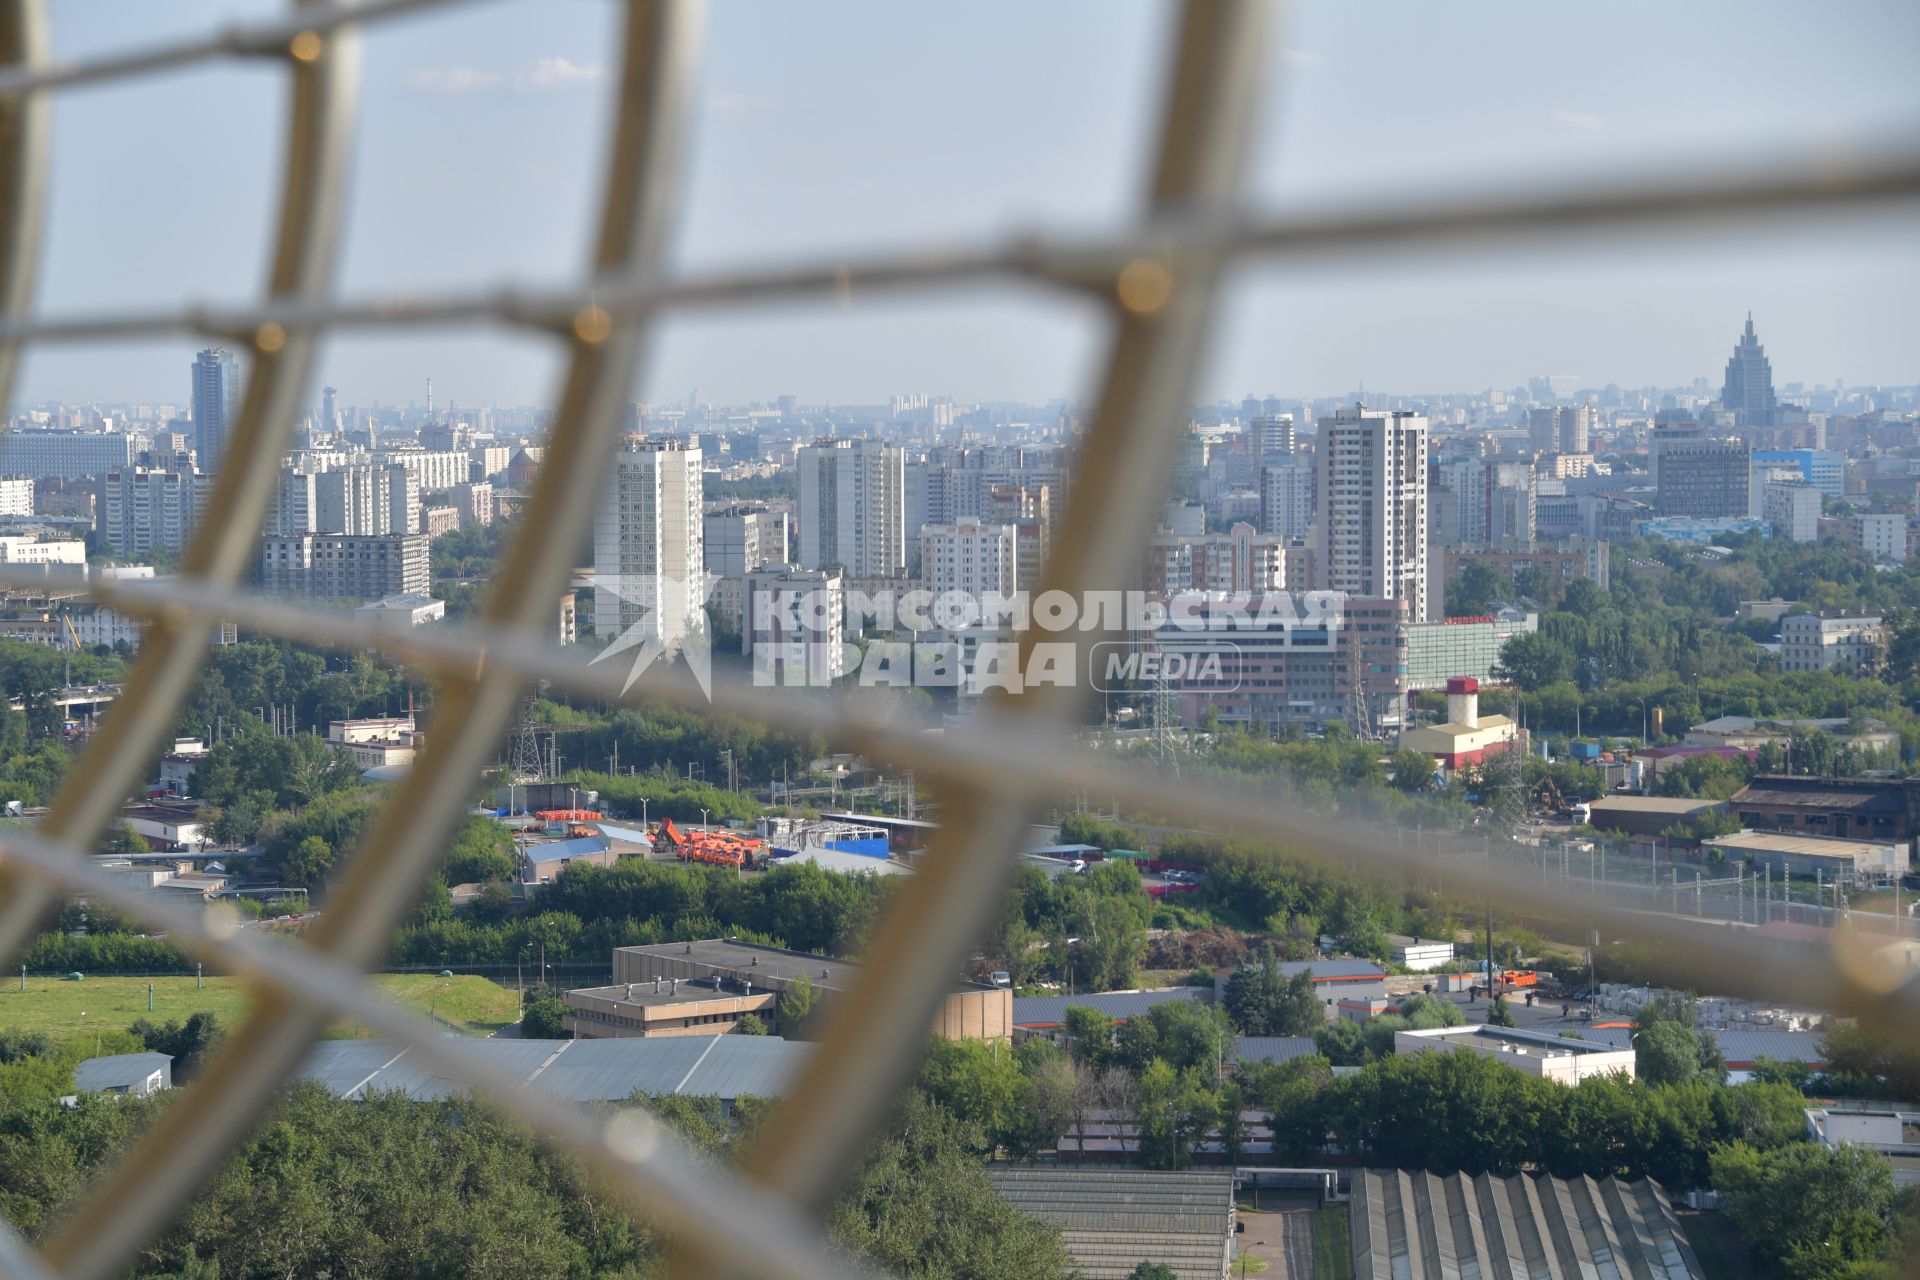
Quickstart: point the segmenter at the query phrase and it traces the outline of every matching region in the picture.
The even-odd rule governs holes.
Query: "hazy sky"
[[[1298,2],[1270,55],[1278,78],[1262,113],[1253,200],[1267,208],[1367,200],[1409,205],[1434,194],[1712,165],[1715,160],[1915,136],[1920,122],[1920,4],[1886,3],[1365,4]],[[1022,226],[1114,227],[1135,207],[1171,8],[1160,3],[722,3],[713,5],[680,260],[702,266],[983,236]],[[1412,392],[1511,386],[1544,372],[1632,386],[1718,376],[1749,307],[1781,381],[1920,382],[1920,204],[1878,214],[1710,235],[1243,273],[1233,288],[1198,395],[1330,395],[1355,387]],[[609,78],[605,52],[618,8],[607,0],[493,0],[382,26],[368,39],[361,138],[341,284],[349,292],[575,277],[592,221]],[[199,298],[241,300],[259,286],[278,168],[282,81],[270,68],[246,65],[64,92],[56,99],[53,201],[40,303],[52,311]],[[1084,395],[1103,332],[1095,312],[1049,294],[977,288],[887,300],[708,315],[667,326],[636,397],[737,402],[795,392],[805,401],[869,402],[912,389],[974,400]],[[418,401],[430,375],[440,402],[543,403],[551,397],[552,352],[533,340],[488,330],[336,340],[320,369],[348,403]],[[22,398],[185,399],[189,343],[38,350],[28,361]],[[70,0],[54,5],[57,52],[96,52],[277,7],[231,0]]]

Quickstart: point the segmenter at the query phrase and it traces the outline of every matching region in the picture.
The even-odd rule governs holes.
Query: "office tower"
[[[1536,472],[1533,466],[1523,463],[1487,463],[1489,481],[1486,541],[1494,543],[1530,545],[1534,541],[1536,526]]]
[[[1257,456],[1261,458],[1291,458],[1295,450],[1295,424],[1291,414],[1261,414],[1250,419],[1249,429],[1257,441]]]
[[[1650,444],[1650,461],[1656,492],[1657,515],[1708,518],[1746,516],[1750,508],[1750,450],[1742,440],[1705,436],[1696,425],[1657,429]]]
[[[672,441],[638,441],[614,456],[613,467],[594,520],[594,632],[608,642],[639,626],[643,639],[672,651],[693,628],[704,627],[705,582],[702,453]]]
[[[1305,538],[1310,528],[1313,511],[1313,473],[1311,465],[1303,461],[1292,461],[1262,466],[1261,473],[1259,531],[1289,538]]]
[[[804,567],[817,569],[838,566],[855,579],[890,576],[906,567],[904,451],[875,440],[823,439],[798,451],[800,494],[797,516],[800,526],[798,561]]]
[[[990,593],[1007,597],[1020,587],[1017,568],[1017,534],[1013,525],[984,523],[974,516],[949,524],[930,524],[921,529],[922,576],[935,599],[952,591],[978,599]]]
[[[339,431],[340,425],[336,388],[329,386],[323,388],[323,400],[320,427],[322,431],[330,435]]]
[[[80,480],[133,465],[138,451],[134,437],[128,432],[78,432],[10,428],[0,433],[0,471],[33,479]]]
[[[1374,599],[1405,600],[1410,622],[1427,620],[1427,449],[1428,423],[1426,417],[1403,411],[1375,411],[1354,407],[1320,420],[1317,452],[1319,497],[1315,567],[1316,587]]]
[[[703,516],[704,560],[707,571],[720,577],[739,578],[764,565],[786,565],[789,560],[788,526],[786,512],[773,510],[764,503],[740,503]]]
[[[192,412],[199,469],[207,473],[217,473],[238,408],[239,380],[237,360],[230,351],[210,347],[198,353],[192,368]]]
[[[1781,477],[1778,473],[1791,472],[1791,480],[1809,485],[1824,497],[1843,498],[1847,456],[1839,450],[1808,449],[1755,449],[1750,457],[1749,505],[1747,515],[1761,517],[1765,485]]]
[[[1737,343],[1727,365],[1721,400],[1723,406],[1734,415],[1736,425],[1743,427],[1764,427],[1776,425],[1778,413],[1769,362],[1755,332],[1750,312],[1743,333]]]

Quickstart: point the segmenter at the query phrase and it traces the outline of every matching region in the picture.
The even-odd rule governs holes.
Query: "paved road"
[[[1312,1207],[1302,1207],[1273,1212],[1254,1212],[1242,1210],[1239,1217],[1245,1224],[1245,1230],[1238,1238],[1241,1253],[1248,1257],[1264,1261],[1268,1265],[1261,1274],[1264,1280],[1313,1280]],[[1230,1274],[1236,1278],[1241,1274],[1237,1265]]]

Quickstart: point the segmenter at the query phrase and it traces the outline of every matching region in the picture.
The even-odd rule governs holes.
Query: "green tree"
[[[1488,1024],[1500,1027],[1512,1027],[1516,1024],[1504,993],[1496,996],[1490,1008],[1488,1016]]]
[[[545,996],[528,1002],[521,1020],[521,1034],[523,1038],[534,1040],[562,1039],[569,1038],[564,1026],[564,1019],[567,1009],[563,1000],[553,996]]]
[[[1764,1271],[1794,1280],[1809,1280],[1870,1275],[1877,1264],[1889,1261],[1896,1238],[1892,1221],[1896,1200],[1890,1162],[1882,1155],[1848,1143],[1832,1149],[1815,1143],[1797,1143],[1764,1153],[1740,1142],[1716,1150],[1711,1159],[1712,1182],[1723,1198],[1722,1210],[1753,1250]]]
[[[106,852],[123,857],[144,855],[151,852],[151,844],[128,823],[123,821],[116,826],[114,834],[107,843]]]
[[[836,1238],[880,1267],[897,1274],[943,1280],[1056,1280],[1074,1269],[1055,1229],[1022,1214],[998,1194],[974,1155],[980,1140],[966,1135],[966,1126],[918,1091],[908,1101],[891,1131],[874,1143],[864,1166],[828,1213],[828,1227]]]
[[[1543,633],[1523,633],[1512,637],[1502,646],[1495,674],[1511,681],[1524,690],[1532,692],[1573,680],[1577,657],[1570,646]]]
[[[776,1010],[776,1022],[781,1036],[790,1039],[803,1038],[807,1023],[813,1012],[816,1001],[816,993],[811,981],[806,975],[799,975],[780,997]]]
[[[732,1029],[733,1034],[749,1036],[764,1036],[768,1034],[766,1026],[756,1013],[749,1012],[742,1015],[735,1023]]]
[[[1395,751],[1390,761],[1394,787],[1400,791],[1412,794],[1426,793],[1433,789],[1437,776],[1437,764],[1430,755],[1408,748],[1402,748]]]
[[[1177,1274],[1172,1267],[1162,1262],[1143,1260],[1128,1274],[1127,1280],[1178,1280]]]

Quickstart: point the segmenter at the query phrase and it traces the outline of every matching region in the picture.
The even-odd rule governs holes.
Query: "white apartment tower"
[[[1428,419],[1409,412],[1367,410],[1357,407],[1320,420],[1317,455],[1319,489],[1315,586],[1361,597],[1406,600],[1409,621],[1427,621],[1427,479]]]
[[[905,451],[876,440],[826,439],[798,450],[800,492],[798,561],[804,567],[817,569],[838,566],[855,579],[890,576],[906,567],[905,492]]]
[[[922,529],[922,575],[935,598],[953,591],[977,598],[992,593],[1007,597],[1022,585],[1017,578],[1017,531],[1013,525],[985,523],[970,516],[952,524],[929,524]]]
[[[672,650],[691,628],[704,625],[703,483],[701,450],[670,441],[644,441],[617,454],[594,521],[594,633],[611,642],[638,624],[645,627],[644,635]]]

